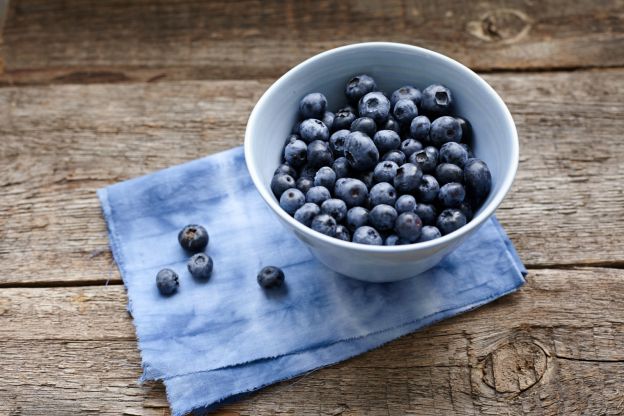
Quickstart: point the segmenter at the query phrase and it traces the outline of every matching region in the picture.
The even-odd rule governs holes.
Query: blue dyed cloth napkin
[[[241,147],[100,189],[98,193],[108,227],[111,247],[128,292],[129,308],[134,320],[144,369],[143,380],[163,379],[174,416],[209,409],[230,398],[317,368],[330,365],[362,353],[435,322],[477,307],[514,291],[524,283],[525,270],[512,245],[494,217],[435,268],[415,278],[395,283],[376,284],[363,282],[338,275],[317,262],[302,243],[279,223],[256,191],[246,169]],[[185,268],[188,255],[178,245],[177,232],[188,223],[202,223],[210,233],[208,252],[214,260],[214,273],[208,281],[196,281]],[[287,284],[282,290],[264,291],[256,283],[256,273],[264,265],[278,265],[285,271]],[[179,293],[166,298],[159,295],[155,283],[155,274],[163,267],[173,268],[180,276]]]

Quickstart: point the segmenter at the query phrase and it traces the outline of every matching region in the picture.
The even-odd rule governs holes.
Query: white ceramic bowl
[[[512,185],[519,159],[519,147],[516,129],[510,113],[500,97],[485,81],[465,66],[441,54],[410,45],[391,43],[361,43],[333,49],[315,56],[294,67],[274,83],[259,100],[251,114],[247,125],[244,144],[247,167],[254,183],[262,197],[285,226],[307,245],[316,258],[328,267],[344,275],[358,279],[376,282],[396,281],[417,275],[434,266],[468,236],[476,231],[495,211]],[[454,100],[455,113],[469,120],[474,131],[473,150],[476,156],[487,163],[492,173],[492,189],[487,199],[468,224],[456,231],[433,241],[403,246],[370,246],[346,242],[323,235],[301,224],[282,210],[270,189],[271,178],[281,159],[284,143],[296,120],[299,100],[307,93],[322,92],[328,99],[328,109],[334,111],[345,105],[344,86],[351,77],[362,73],[369,74],[375,79],[380,90],[388,94],[404,85],[413,85],[421,89],[433,83],[443,84],[451,90]]]

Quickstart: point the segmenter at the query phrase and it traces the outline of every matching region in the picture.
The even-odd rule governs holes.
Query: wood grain
[[[583,268],[567,270],[533,270],[525,287],[516,293],[482,308],[395,341],[384,347],[343,363],[264,390],[219,411],[219,415],[290,414],[316,415],[457,414],[618,414],[624,411],[624,393],[620,387],[624,375],[624,301],[613,294],[624,292],[624,270]],[[166,414],[164,391],[158,382],[139,386],[140,362],[129,317],[124,311],[126,300],[123,286],[116,285],[107,287],[2,289],[0,304],[0,346],[3,374],[0,386],[0,413],[29,415],[98,413],[103,414],[157,415]]]
[[[108,1],[16,0],[11,2],[2,55],[4,70],[0,75],[0,84],[88,83],[198,79],[241,79],[274,78],[308,57],[327,49],[351,43],[378,40],[411,43],[442,52],[478,70],[513,70],[624,66],[624,6],[620,0],[571,2],[560,0],[541,2],[518,0],[487,0],[469,4],[447,0],[432,3],[420,0],[398,1],[298,2],[294,0],[197,2],[188,0],[166,1]]]
[[[103,283],[108,280],[118,282],[120,277],[109,253],[105,226],[95,194],[97,188],[241,144],[247,116],[269,81],[210,81],[112,85],[73,85],[0,89],[0,262],[4,263],[0,285],[73,282]],[[527,265],[534,267],[549,265],[602,265],[621,266],[624,262],[624,193],[616,184],[624,177],[624,144],[620,139],[624,127],[623,70],[517,75],[490,75],[485,78],[502,94],[514,115],[521,141],[521,162],[515,186],[497,213]]]

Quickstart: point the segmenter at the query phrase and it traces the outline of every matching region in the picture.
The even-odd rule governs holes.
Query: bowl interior
[[[371,75],[376,81],[380,90],[387,94],[404,85],[412,85],[420,89],[434,83],[444,84],[451,90],[454,101],[454,113],[467,119],[472,125],[474,138],[471,145],[476,156],[487,162],[492,174],[492,191],[482,207],[481,211],[495,199],[501,200],[500,191],[506,192],[513,179],[517,162],[517,140],[514,126],[506,108],[496,93],[478,76],[460,64],[439,54],[427,50],[406,45],[383,43],[369,43],[340,48],[318,55],[299,65],[278,80],[260,100],[248,125],[247,154],[252,160],[247,162],[254,168],[267,195],[274,199],[269,187],[273,173],[280,162],[284,144],[297,118],[299,100],[306,94],[312,92],[321,92],[328,98],[328,110],[334,111],[345,105],[344,88],[347,82],[352,76],[364,73]]]

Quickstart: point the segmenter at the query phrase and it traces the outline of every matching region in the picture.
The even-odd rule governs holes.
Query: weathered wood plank
[[[0,260],[4,267],[0,285],[51,282],[120,280],[107,247],[107,236],[95,192],[100,187],[241,144],[248,113],[269,81],[212,81],[117,85],[74,85],[0,89]],[[616,185],[624,175],[624,143],[619,139],[624,128],[622,70],[520,75],[490,75],[485,77],[502,95],[510,107],[518,126],[521,142],[521,163],[515,186],[499,211],[499,216],[528,266],[559,264],[600,264],[621,265],[624,259],[624,195]]]
[[[624,7],[619,0],[569,2],[564,0],[543,2],[486,0],[474,4],[449,0],[433,3],[419,0],[401,1],[330,2],[264,1],[135,1],[17,1],[11,1],[2,56],[4,70],[0,75],[0,84],[117,82],[192,79],[248,79],[277,76],[307,57],[330,48],[356,42],[380,40],[417,44],[449,55],[478,70],[620,66],[624,64]]]
[[[624,293],[624,270],[590,269],[532,270],[527,286],[516,293],[480,309],[441,323],[349,361],[270,388],[222,409],[218,414],[290,414],[317,415],[448,414],[618,414],[624,410],[624,300],[613,294]],[[3,370],[3,381],[0,385],[0,413],[38,415],[83,413],[154,415],[164,414],[166,403],[162,387],[158,384],[136,385],[140,364],[130,319],[124,311],[126,299],[122,285],[108,287],[3,289],[0,305],[0,365]]]

